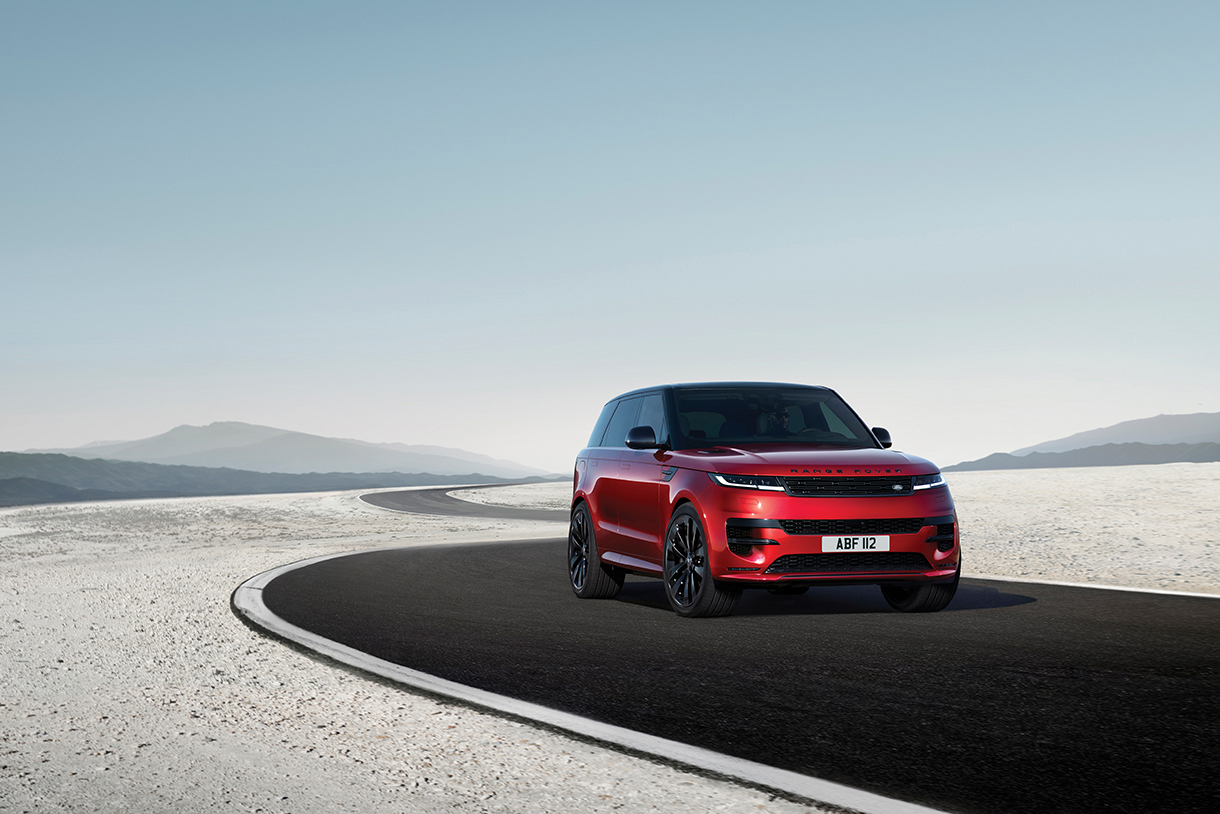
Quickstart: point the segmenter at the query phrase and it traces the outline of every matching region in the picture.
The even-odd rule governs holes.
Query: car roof
[[[635,395],[677,389],[711,389],[745,387],[758,387],[821,390],[829,390],[826,386],[788,383],[743,381],[734,382],[690,382],[659,385],[641,388],[623,393],[611,399],[607,402]]]

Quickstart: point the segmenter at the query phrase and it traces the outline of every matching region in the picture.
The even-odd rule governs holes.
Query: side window
[[[648,426],[652,428],[658,442],[664,442],[666,438],[666,425],[664,413],[664,403],[661,394],[652,394],[644,396],[635,426]]]
[[[620,402],[611,419],[600,446],[609,447],[625,447],[625,443],[627,432],[636,425],[635,421],[640,407],[641,397],[635,397]]]
[[[618,401],[610,401],[603,409],[594,427],[587,445],[589,447],[597,447],[601,445],[602,439]]]

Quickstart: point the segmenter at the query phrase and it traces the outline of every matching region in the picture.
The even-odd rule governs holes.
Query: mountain
[[[1013,456],[1024,456],[1033,453],[1054,453],[1105,445],[1135,443],[1153,445],[1220,443],[1220,412],[1171,415],[1159,415],[1154,417],[1123,422],[1112,426],[1088,431],[1013,451]]]
[[[457,449],[423,445],[379,444],[348,439],[338,439],[237,422],[217,422],[204,426],[182,425],[160,435],[135,441],[103,443],[68,449],[30,450],[26,453],[57,453],[76,457],[204,467],[225,467],[257,472],[300,474],[314,472],[388,472],[454,475],[475,471],[498,478],[515,479],[549,474],[542,470]]]
[[[474,473],[443,475],[428,473],[350,473],[338,472],[299,474],[268,473],[222,468],[212,468],[81,458],[58,454],[0,452],[0,506],[38,503],[131,498],[306,492],[387,487],[502,482],[506,479]]]
[[[975,461],[965,462],[943,468],[943,471],[963,471],[1135,465],[1181,462],[1220,462],[1220,443],[1178,444],[1151,445],[1140,443],[1107,444],[1060,452],[1033,452],[1024,456],[1002,453],[997,453]]]
[[[31,478],[19,477],[0,479],[0,507],[48,503],[59,503],[114,499],[123,496],[119,494],[100,490],[80,490],[54,483]]]

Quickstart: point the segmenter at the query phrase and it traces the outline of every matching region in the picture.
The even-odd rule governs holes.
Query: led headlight
[[[946,484],[941,473],[935,473],[935,474],[915,476],[913,480],[913,490],[922,490],[937,487],[945,486]]]
[[[778,478],[766,476],[752,476],[730,475],[715,473],[708,473],[712,480],[720,485],[730,487],[776,491],[785,491],[785,487],[780,482]]]

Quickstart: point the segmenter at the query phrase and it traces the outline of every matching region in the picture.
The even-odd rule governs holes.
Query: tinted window
[[[705,388],[676,391],[679,426],[675,445],[685,448],[720,445],[792,443],[827,444],[850,446],[876,446],[870,433],[837,395],[826,390],[786,388],[743,387],[739,388]]]
[[[603,409],[598,419],[592,432],[587,447],[596,447],[601,445],[602,438],[608,425],[617,403],[616,401],[610,401]]]
[[[610,421],[606,432],[602,440],[601,446],[612,447],[625,447],[625,443],[627,432],[636,425],[635,423],[642,397],[634,397],[620,402]]]
[[[666,438],[666,433],[663,398],[659,393],[644,396],[635,426],[647,426],[651,427],[658,442],[663,442]]]

